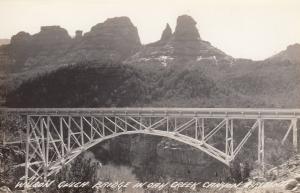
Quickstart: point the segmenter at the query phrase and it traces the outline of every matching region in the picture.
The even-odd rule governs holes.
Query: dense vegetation
[[[205,97],[209,97],[216,88],[214,82],[206,76],[198,69],[192,70],[181,68],[168,68],[163,71],[147,72],[132,66],[115,64],[100,64],[92,63],[83,63],[58,69],[54,72],[42,75],[25,82],[15,90],[8,94],[7,99],[7,106],[12,107],[111,107],[142,106],[149,105],[155,101],[159,101],[167,99],[182,98],[188,99]]]
[[[109,63],[84,62],[79,64],[60,68],[55,71],[35,77],[23,83],[16,89],[10,92],[6,98],[6,105],[10,107],[122,107],[130,106],[187,107],[277,107],[285,107],[294,108],[300,105],[299,99],[300,87],[300,79],[298,75],[300,72],[300,65],[292,64],[263,64],[259,63],[243,64],[232,66],[201,65],[191,64],[186,66],[178,65],[172,65],[165,67],[153,65],[145,66],[138,66]]]
[[[179,65],[172,65],[165,67],[153,65],[147,66],[139,66],[110,63],[87,62],[64,67],[50,73],[44,74],[23,83],[16,89],[8,94],[6,105],[10,107],[127,107],[131,106],[184,107],[296,107],[300,105],[298,100],[300,91],[300,79],[297,75],[300,71],[299,65],[291,64],[262,64],[258,63],[242,64],[236,66],[216,65],[204,65],[190,64],[185,66]],[[167,166],[159,164],[170,164],[164,160],[158,159],[157,150],[161,148],[158,144],[166,139],[146,137],[141,139],[135,136],[129,136],[110,141],[108,150],[102,147],[106,144],[100,144],[94,148],[96,158],[105,164],[114,163],[119,165],[124,164],[134,168],[134,172],[139,180],[160,180],[156,177],[171,178],[175,176],[178,165],[169,166],[169,173],[164,173],[161,168]],[[270,123],[266,135],[271,137],[266,139],[266,149],[268,149],[266,160],[273,165],[281,164],[292,152],[288,151],[290,143],[286,147],[276,148],[280,143],[278,136],[283,136],[284,131],[277,129],[286,125]],[[257,148],[256,143],[246,145],[239,155],[241,157],[247,156],[248,162],[244,162],[247,166],[247,170],[254,169],[255,153]],[[228,174],[231,178],[226,180],[237,181],[245,180],[249,173],[242,175],[240,165],[243,161],[239,157]],[[221,164],[214,160],[207,160],[206,167],[217,170]],[[246,131],[235,132],[237,143],[244,135]],[[132,140],[143,141],[143,146],[133,144]],[[182,176],[182,180],[191,179],[191,175],[187,173],[186,176]],[[216,137],[215,141],[222,145],[220,138]],[[224,180],[229,176],[222,176]],[[147,148],[147,154],[143,151]],[[200,173],[196,177],[202,177]],[[243,123],[239,123],[241,128]]]
[[[93,63],[88,65],[82,64],[60,69],[52,73],[45,74],[22,84],[17,90],[8,95],[7,100],[8,106],[21,107],[92,107],[101,106],[105,107],[118,106],[127,106],[138,101],[144,101],[146,89],[143,84],[144,84],[143,79],[135,69],[120,65],[110,64],[97,65]]]

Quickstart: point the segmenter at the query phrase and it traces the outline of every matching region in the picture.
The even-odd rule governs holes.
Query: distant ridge
[[[0,47],[2,45],[9,44],[10,43],[10,39],[0,39]]]
[[[284,50],[273,56],[267,59],[267,61],[274,62],[288,62],[296,64],[296,63],[298,64],[299,63],[300,65],[300,45],[299,43],[295,43],[297,44],[290,45]]]

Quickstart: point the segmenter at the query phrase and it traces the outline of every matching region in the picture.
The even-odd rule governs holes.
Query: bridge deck
[[[45,179],[59,171],[62,167],[62,163],[66,164],[73,160],[83,151],[107,139],[126,134],[147,134],[165,137],[181,142],[196,148],[212,157],[229,166],[243,147],[257,129],[257,155],[259,167],[262,175],[264,170],[265,134],[265,120],[283,120],[289,123],[287,131],[282,140],[282,145],[292,133],[292,143],[296,152],[298,148],[298,120],[300,117],[300,109],[226,108],[0,108],[0,116],[9,113],[15,113],[26,117],[27,126],[24,140],[20,142],[25,143],[26,158],[24,163],[25,169],[25,184],[27,184],[29,178],[33,176]],[[244,136],[241,136],[242,140],[236,140],[235,129],[244,127],[248,131]],[[217,135],[223,138],[222,143],[223,147],[215,147],[215,142],[211,139]],[[240,124],[236,119],[243,120],[251,120],[246,123],[247,125]],[[210,123],[212,120],[214,124]]]
[[[199,117],[215,118],[222,117],[248,119],[264,118],[265,119],[281,119],[300,118],[300,109],[290,109],[268,108],[152,108],[146,107],[148,108],[0,108],[0,112],[13,113],[13,112],[22,114],[27,115],[68,115],[91,115],[124,116],[178,116],[185,117],[183,116],[192,117],[192,116]]]

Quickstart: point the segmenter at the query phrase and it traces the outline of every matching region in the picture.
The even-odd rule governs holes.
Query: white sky
[[[300,0],[152,0],[148,1],[144,0],[0,0],[0,38],[8,38],[20,31],[26,31],[32,34],[39,32],[40,26],[47,25],[59,25],[69,31],[70,35],[74,35],[75,30],[79,29],[85,32],[89,31],[92,26],[103,21],[108,18],[118,16],[128,16],[137,27],[143,44],[155,41],[159,39],[167,21],[174,31],[176,19],[179,15],[186,14],[191,15],[196,21],[202,39],[209,41],[215,46],[236,58],[264,59],[284,49],[291,44],[300,43]]]

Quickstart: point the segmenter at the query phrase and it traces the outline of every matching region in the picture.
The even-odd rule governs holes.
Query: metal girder
[[[265,170],[264,159],[265,143],[265,137],[264,120],[260,119],[258,119],[258,162],[260,169],[261,174],[259,175],[263,175],[263,174]]]
[[[26,115],[59,115],[65,114],[74,116],[77,115],[82,116],[93,115],[97,116],[98,115],[103,116],[101,115],[113,116],[117,115],[122,116],[135,116],[139,117],[144,116],[168,116],[193,117],[197,116],[205,118],[223,118],[225,117],[235,119],[256,119],[260,118],[265,119],[283,119],[300,118],[300,109],[257,108],[0,108],[0,112],[15,112]]]
[[[81,108],[79,109],[0,109],[0,111],[7,112],[18,113],[26,117],[27,124],[25,138],[22,142],[26,144],[25,173],[25,184],[28,184],[28,178],[33,176],[37,179],[49,177],[60,170],[64,164],[67,164],[77,157],[80,153],[97,144],[105,140],[122,135],[135,134],[146,134],[166,137],[192,146],[227,165],[234,159],[248,140],[256,128],[258,128],[258,161],[263,172],[264,168],[264,143],[265,135],[264,120],[286,120],[291,121],[289,128],[283,139],[283,143],[292,130],[294,147],[297,151],[297,121],[300,116],[300,109],[216,109],[207,108],[203,109],[193,108],[107,108],[91,109]],[[235,120],[253,120],[254,124],[249,126],[252,128],[246,133],[241,142],[234,148],[234,128]],[[210,144],[213,138],[218,135],[223,136],[225,141],[224,148],[219,149]],[[224,136],[220,131],[226,132]],[[211,120],[215,124],[210,124]]]

